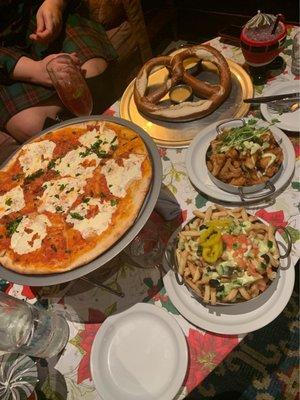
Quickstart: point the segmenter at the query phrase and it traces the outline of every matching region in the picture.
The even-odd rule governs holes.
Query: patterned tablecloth
[[[138,302],[148,302],[164,308],[176,318],[186,336],[189,352],[189,364],[187,373],[177,399],[182,399],[208,375],[232,350],[241,340],[243,336],[228,336],[211,333],[197,328],[181,316],[171,302],[165,289],[160,275],[157,269],[141,269],[131,263],[124,255],[120,254],[105,267],[93,273],[93,282],[103,282],[110,287],[125,292],[125,297],[121,298],[80,279],[65,285],[37,288],[23,286],[0,280],[1,289],[10,294],[36,304],[63,312],[67,316],[70,327],[70,338],[65,350],[58,360],[41,360],[38,365],[41,370],[40,382],[36,388],[37,399],[51,399],[86,400],[99,399],[92,380],[89,365],[91,348],[94,337],[105,318],[112,314],[126,309]],[[193,188],[188,178],[185,166],[185,149],[175,149],[159,148],[163,164],[163,183],[175,196],[181,207],[181,216],[170,222],[164,221],[160,215],[153,211],[151,218],[158,226],[162,240],[166,241],[174,229],[183,221],[191,217],[193,209],[209,206],[209,201]],[[284,192],[277,197],[275,204],[269,207],[256,210],[256,215],[278,226],[285,226],[289,231],[293,239],[292,262],[296,264],[300,251],[300,233],[297,221],[300,203],[299,198],[300,184],[295,177],[299,176],[300,168],[299,160],[300,148],[294,137],[293,142],[297,158],[295,174],[291,182]],[[298,78],[291,73],[291,50],[292,38],[296,31],[296,27],[290,27],[285,49],[281,55],[287,63],[281,75],[270,77],[265,86],[255,86],[255,94],[259,95],[266,86],[270,86],[277,82],[295,81],[299,85]],[[240,48],[222,43],[217,37],[209,43],[218,49],[227,57],[242,65],[244,61]],[[105,114],[119,116],[119,103],[117,101]],[[259,111],[250,111],[253,115],[260,117]],[[35,398],[34,393],[30,398]]]

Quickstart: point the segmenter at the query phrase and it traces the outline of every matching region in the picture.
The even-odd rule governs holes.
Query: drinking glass
[[[46,67],[53,84],[61,100],[68,110],[77,116],[88,116],[91,114],[93,107],[93,102],[91,93],[85,79],[81,73],[80,70],[75,64],[69,55],[59,55],[47,63]]]
[[[142,268],[151,268],[158,267],[160,263],[161,265],[163,253],[164,247],[163,243],[160,237],[159,231],[156,225],[151,221],[149,219],[145,225],[139,233],[125,249],[125,253],[137,264]]]
[[[49,358],[59,353],[65,346],[68,340],[69,334],[69,328],[67,322],[61,315],[41,309],[1,292],[0,293],[0,350],[15,353],[20,353],[43,358]]]
[[[265,83],[272,72],[272,75],[281,73],[284,68],[284,60],[278,55],[283,51],[287,33],[287,29],[284,22],[284,17],[280,14],[274,15],[261,13],[258,10],[258,13],[246,23],[241,32],[240,39],[242,52],[249,69],[249,72],[252,78],[253,83],[257,85]]]

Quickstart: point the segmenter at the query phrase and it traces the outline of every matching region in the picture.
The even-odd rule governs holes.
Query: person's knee
[[[103,73],[106,69],[108,65],[105,59],[101,58],[94,58],[85,62],[81,67],[85,72],[85,77],[88,78],[94,77],[99,75]]]
[[[53,97],[43,102],[38,105],[21,111],[12,117],[7,123],[5,128],[10,135],[20,142],[24,142],[43,130],[45,122],[47,118],[54,120],[58,114],[63,109],[61,103],[57,97]]]
[[[45,120],[45,116],[33,112],[33,111],[29,109],[20,112],[14,116],[8,121],[6,125],[6,129],[10,135],[14,137],[18,142],[23,142],[29,139],[33,136],[40,132],[43,128]]]

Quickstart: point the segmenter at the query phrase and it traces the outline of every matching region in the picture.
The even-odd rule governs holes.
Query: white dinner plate
[[[228,305],[219,305],[215,306],[205,305],[196,300],[184,285],[179,285],[176,280],[175,273],[171,270],[169,270],[163,279],[167,294],[181,315],[196,326],[215,333],[232,335],[249,333],[263,327],[273,321],[283,310],[287,304],[291,296],[293,290],[295,278],[295,273],[294,268],[291,264],[291,260],[289,256],[288,258],[281,260],[281,265],[276,278],[264,293],[248,302]],[[172,251],[179,228],[171,237],[167,248]],[[278,242],[284,243],[279,234],[277,232],[276,237]],[[165,269],[169,269],[166,259],[164,259],[164,265]]]
[[[206,153],[211,141],[217,136],[216,127],[223,121],[219,121],[210,125],[199,133],[193,140],[187,150],[185,161],[188,175],[192,183],[199,191],[212,198],[224,202],[228,202],[238,204],[252,203],[252,200],[247,200],[242,203],[240,196],[236,194],[232,194],[221,189],[213,183],[208,174],[206,162]],[[289,138],[281,130],[274,126],[269,126],[276,140],[281,146],[283,153],[283,160],[282,171],[278,179],[274,182],[275,190],[275,194],[281,191],[286,186],[293,174],[295,166],[295,153],[294,148]],[[260,120],[258,125],[265,126],[269,125],[264,121]]]
[[[172,400],[181,387],[187,369],[188,355],[185,337],[178,323],[167,311],[151,304],[139,303],[125,311],[107,318],[99,330],[94,340],[91,355],[91,373],[97,391],[103,400],[121,399],[126,400]]]
[[[287,131],[296,132],[300,131],[300,109],[293,112],[282,113],[282,114],[272,112],[267,104],[261,104],[260,108],[263,116],[266,120],[270,122],[275,119],[279,120],[279,122],[276,122],[275,125],[280,128]],[[263,92],[262,96],[267,96],[283,94],[288,93],[293,93],[300,92],[300,82],[296,80],[290,81],[272,84],[271,86],[266,88]]]

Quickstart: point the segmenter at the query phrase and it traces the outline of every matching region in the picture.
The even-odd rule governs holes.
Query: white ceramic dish
[[[300,109],[293,112],[289,112],[281,114],[272,112],[267,104],[261,104],[260,109],[263,116],[268,122],[270,122],[275,119],[280,121],[275,123],[276,126],[284,130],[294,132],[300,132]],[[300,92],[300,81],[288,81],[286,82],[274,83],[269,87],[264,90],[262,96],[268,96],[289,93],[293,93]]]
[[[107,318],[99,330],[94,340],[91,355],[91,373],[97,391],[103,400],[121,399],[126,400],[170,400],[174,398],[181,386],[186,373],[188,359],[187,346],[184,334],[175,319],[165,310],[153,305],[144,303],[139,303],[126,311]]]
[[[186,156],[186,166],[189,178],[195,187],[201,192],[213,199],[236,204],[254,203],[256,201],[250,200],[242,201],[239,195],[226,192],[214,184],[209,177],[206,162],[206,153],[211,141],[217,136],[216,127],[223,121],[218,121],[203,130],[194,138],[187,151]],[[275,138],[282,148],[283,154],[283,158],[282,172],[274,184],[275,188],[275,191],[272,196],[281,191],[289,181],[293,174],[295,166],[295,154],[293,146],[289,138],[279,129],[277,127],[271,126],[270,128]],[[268,124],[261,120],[259,124],[267,126]],[[264,194],[263,190],[260,194]]]
[[[171,270],[169,270],[163,279],[167,293],[173,303],[183,317],[198,327],[215,333],[232,335],[249,333],[263,327],[273,321],[283,310],[287,304],[291,296],[293,290],[295,278],[294,268],[290,264],[290,257],[282,260],[276,279],[268,289],[259,296],[248,302],[233,304],[229,307],[220,305],[215,306],[205,305],[196,300],[185,285],[179,285],[176,280],[175,273]],[[178,231],[175,231],[171,237],[166,250],[172,251],[174,242]],[[169,269],[166,258],[162,264],[164,264],[165,269]]]

